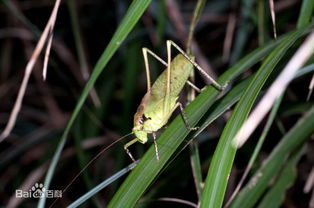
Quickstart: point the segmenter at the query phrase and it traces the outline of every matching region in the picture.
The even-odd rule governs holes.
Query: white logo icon
[[[45,189],[42,183],[35,183],[34,187],[33,185],[31,189],[33,198],[40,198],[44,196],[45,190]]]
[[[44,197],[49,198],[61,198],[62,196],[62,190],[50,190],[46,189],[42,183],[35,183],[35,185],[33,185],[29,191],[25,191],[17,189],[16,192],[16,197],[19,198],[40,198]]]

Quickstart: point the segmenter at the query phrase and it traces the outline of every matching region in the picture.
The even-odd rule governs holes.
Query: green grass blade
[[[218,208],[222,206],[222,205],[227,184],[236,151],[232,144],[232,140],[239,129],[247,117],[260,91],[270,74],[278,63],[288,50],[303,33],[303,32],[299,30],[289,35],[267,58],[262,65],[248,88],[243,95],[227,123],[220,139],[212,160],[206,180],[201,203],[201,208],[209,207]]]
[[[207,112],[203,117],[203,118],[200,122],[199,129],[194,133],[193,138],[197,137],[205,128],[223,113],[227,110],[239,100],[244,91],[248,86],[250,82],[253,78],[252,74],[250,77],[242,81],[231,89],[224,97],[216,102]]]
[[[85,166],[91,158],[87,156],[87,155],[82,148],[82,140],[83,142],[82,134],[83,136],[82,129],[82,119],[78,119],[79,121],[75,123],[75,124],[73,127],[73,134],[75,149],[78,162],[80,169],[84,169]],[[82,176],[86,189],[88,190],[92,189],[92,188],[94,185],[88,172],[86,171],[85,170],[82,174]],[[92,198],[94,205],[94,206],[100,208],[101,206],[102,205],[98,202],[96,197]]]
[[[266,137],[270,129],[270,128],[273,123],[280,105],[281,105],[282,99],[284,94],[282,94],[276,101],[270,113],[265,126],[261,135],[256,145],[248,164],[241,178],[239,183],[234,191],[232,195],[228,200],[228,202],[226,202],[225,207],[229,207],[229,205],[238,193],[238,190],[241,188],[243,183],[254,164],[257,157],[260,151]],[[311,70],[314,70],[313,68],[309,67],[305,67],[301,69],[300,69],[296,75],[295,75],[294,79],[296,79],[299,77],[311,72]],[[308,110],[309,108],[305,109]],[[305,110],[301,111],[304,112]]]
[[[123,122],[121,121],[126,121],[133,116],[132,113],[133,108],[132,110],[133,105],[130,105],[130,103],[134,103],[134,98],[136,90],[136,83],[138,82],[138,78],[141,64],[143,59],[142,57],[142,53],[140,53],[141,49],[141,43],[138,38],[133,41],[134,42],[128,43],[123,52],[124,60],[124,71],[123,78],[124,76],[123,85],[123,89],[126,93],[127,92],[124,96],[123,109],[123,116],[120,123],[122,124],[121,129],[123,129],[124,134],[125,133],[129,132],[132,126],[132,123],[128,122]]]
[[[230,208],[245,207],[253,207],[254,205],[261,196],[274,176],[278,173],[282,167],[288,155],[306,141],[306,140],[314,131],[314,107],[312,107],[283,138],[282,138],[280,143],[276,147],[260,169],[255,173],[252,179],[244,189],[240,192],[238,196],[232,204]],[[252,180],[255,180],[254,187],[252,184]]]
[[[244,46],[245,46],[255,26],[253,21],[254,14],[252,9],[256,1],[250,0],[244,0],[242,1],[241,2],[240,11],[241,13],[239,18],[241,22],[242,22],[237,29],[235,34],[235,38],[231,55],[230,59],[230,63],[233,64],[238,61],[241,56],[243,53]]]
[[[88,65],[85,52],[84,49],[83,42],[80,25],[79,24],[79,19],[77,9],[77,2],[73,0],[69,0],[71,1],[67,1],[67,4],[69,12],[74,39],[79,62],[81,69],[86,70],[88,70]]]
[[[266,1],[262,0],[258,0],[257,9],[257,21],[258,37],[258,41],[259,45],[263,45],[265,43],[266,35],[266,23],[265,25],[267,15],[265,7]]]
[[[301,28],[309,24],[313,15],[314,3],[314,1],[312,0],[303,0],[301,9],[297,24],[297,28]]]
[[[184,125],[181,116],[177,116],[174,120],[157,140],[160,157],[160,162],[156,162],[154,148],[155,147],[151,146],[134,170],[130,174],[113,197],[108,206],[109,207],[133,207],[167,162],[187,136],[189,132]],[[232,80],[255,64],[263,57],[271,51],[278,44],[284,40],[286,41],[290,39],[290,36],[280,37],[277,41],[268,44],[261,48],[254,51],[242,59],[219,78],[218,83],[225,83]],[[189,123],[194,127],[200,119],[214,102],[215,98],[219,93],[212,87],[210,86],[205,90],[185,109]],[[310,27],[306,27],[308,28],[298,32],[299,36],[304,35],[304,33],[309,32]]]
[[[285,197],[285,193],[288,188],[293,184],[295,180],[297,175],[296,172],[296,166],[299,160],[303,154],[304,152],[304,148],[301,148],[298,152],[294,154],[290,160],[286,164],[284,169],[278,177],[278,179],[273,186],[268,192],[263,199],[259,205],[258,208],[279,208],[282,203]]]
[[[166,9],[165,0],[160,0],[159,3],[158,15],[157,22],[157,45],[159,45],[164,42],[165,31],[166,27],[167,18]]]
[[[199,201],[201,199],[202,189],[203,180],[201,168],[201,164],[198,145],[198,141],[197,140],[193,140],[189,145],[190,149],[190,160],[191,168],[198,198]],[[192,20],[190,25],[189,30],[186,48],[186,53],[188,54],[192,54],[192,42],[194,34],[195,29],[200,16],[201,16],[203,10],[206,3],[206,0],[198,0],[196,5],[194,9]],[[188,102],[191,102],[194,98],[194,90],[190,88],[190,92],[188,94],[187,98]],[[193,83],[195,80],[195,71],[192,71],[189,77],[189,78]]]
[[[90,77],[84,88],[80,98],[69,120],[59,143],[57,150],[56,150],[46,176],[44,184],[45,188],[49,189],[49,186],[61,153],[71,128],[83,105],[89,92],[94,85],[98,77],[113,55],[138,21],[149,4],[152,0],[134,0],[130,6],[126,14],[121,23],[107,47],[101,56],[96,64]],[[44,208],[45,204],[45,198],[41,198],[39,202],[38,207]]]
[[[254,164],[259,152],[260,152],[261,148],[273,122],[274,122],[275,117],[277,114],[278,109],[281,104],[284,93],[279,97],[278,97],[274,104],[274,105],[267,120],[266,124],[256,146],[252,155],[249,162],[249,166],[253,166],[253,164]],[[308,73],[312,72],[314,69],[314,68],[313,64],[303,68],[298,71],[294,78],[295,79]]]
[[[199,200],[201,199],[202,191],[203,178],[202,175],[201,164],[199,152],[198,144],[197,140],[193,140],[190,144],[189,146],[190,150],[190,162],[194,180],[194,182],[197,194]]]
[[[253,167],[253,165],[255,162],[261,150],[262,146],[263,145],[267,135],[274,121],[277,114],[279,108],[281,104],[282,100],[284,94],[281,94],[276,100],[267,119],[267,121],[265,127],[264,127],[261,135],[259,138],[255,148],[249,161],[248,167],[249,166]]]

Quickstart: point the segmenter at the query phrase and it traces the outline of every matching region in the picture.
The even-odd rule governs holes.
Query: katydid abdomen
[[[155,132],[164,126],[168,121],[176,107],[176,101],[190,74],[193,69],[193,65],[182,55],[180,54],[175,57],[171,63],[170,76],[170,87],[168,107],[166,110],[164,106],[167,90],[167,69],[163,71],[161,75],[157,79],[152,86],[150,90],[146,93],[141,102],[134,117],[134,125],[133,132],[138,139],[141,143],[145,143],[147,140],[147,133],[151,133]]]
[[[171,67],[170,86],[170,97],[175,97],[179,95],[193,69],[193,65],[181,54],[180,54],[175,57],[171,63]],[[151,95],[152,97],[156,97],[156,99],[161,99],[165,98],[166,94],[166,90],[167,84],[166,86],[167,78],[167,69],[165,69],[162,73],[156,80],[152,86],[151,89]]]

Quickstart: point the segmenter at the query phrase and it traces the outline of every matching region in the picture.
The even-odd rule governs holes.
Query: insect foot
[[[199,126],[195,126],[197,127],[193,127],[188,130],[198,130],[199,128]]]
[[[229,85],[229,81],[227,81],[223,86],[222,84],[222,88],[221,88],[223,92],[224,88],[225,90],[228,85]]]

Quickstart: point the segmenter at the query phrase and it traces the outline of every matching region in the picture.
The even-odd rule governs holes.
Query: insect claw
[[[193,131],[199,129],[199,127],[198,126],[194,127],[186,126],[186,127],[189,131]]]
[[[190,128],[190,130],[198,130],[200,128],[197,126],[195,127]]]
[[[138,161],[135,161],[133,166],[130,167],[129,170],[133,170],[137,165]]]
[[[226,88],[229,84],[229,82],[227,82],[223,85],[217,86],[213,86],[220,91],[223,91],[225,88],[226,90]],[[204,87],[199,91],[202,92],[210,85],[208,85]]]
[[[202,92],[208,87],[206,86],[202,88],[200,92]]]
[[[218,89],[218,90],[222,91],[228,86],[229,82],[227,82],[223,85],[220,85]]]

